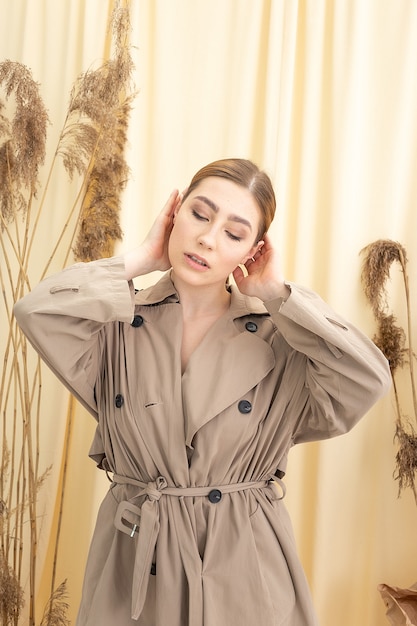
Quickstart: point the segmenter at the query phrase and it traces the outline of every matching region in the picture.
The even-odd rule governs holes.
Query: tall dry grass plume
[[[26,604],[25,626],[35,626],[36,617],[40,612],[36,605],[38,543],[41,513],[38,509],[39,494],[51,470],[43,465],[40,435],[45,400],[42,388],[43,366],[16,325],[12,312],[14,303],[45,275],[57,254],[66,264],[71,255],[81,262],[112,255],[115,242],[122,237],[119,218],[121,198],[129,173],[124,154],[129,118],[134,92],[132,82],[133,65],[130,52],[130,5],[126,1],[122,7],[117,3],[109,26],[113,55],[97,69],[87,71],[74,82],[66,118],[42,186],[39,181],[46,160],[47,132],[50,121],[37,84],[27,66],[8,60],[0,63],[0,244],[1,320],[8,330],[1,344],[3,366],[0,381],[1,438],[0,463],[0,623],[5,626],[22,624],[22,606]],[[52,242],[40,273],[35,276],[32,268],[37,249],[49,244],[43,240],[41,224],[52,208],[48,201],[48,190],[59,165],[66,170],[72,192],[61,196],[69,198],[56,241]],[[50,598],[44,610],[40,626],[66,626],[68,603],[66,581],[55,583],[62,513],[65,494],[65,472],[59,495],[59,519],[55,542]],[[67,434],[71,429],[74,399],[69,397],[67,416]],[[68,437],[64,454],[64,471],[68,452]]]
[[[361,252],[364,256],[361,278],[364,292],[371,305],[377,328],[374,340],[389,361],[393,385],[395,404],[395,437],[397,444],[395,477],[399,485],[399,496],[404,488],[411,488],[417,504],[416,476],[417,472],[417,400],[414,362],[416,357],[412,343],[412,320],[409,281],[407,270],[408,259],[405,248],[399,243],[389,240],[377,240],[364,248]],[[392,264],[398,264],[401,271],[405,306],[405,328],[399,326],[396,316],[390,311],[388,291],[388,285]],[[397,381],[400,371],[408,377],[408,386],[401,391]],[[412,407],[412,415],[407,414],[403,405]]]

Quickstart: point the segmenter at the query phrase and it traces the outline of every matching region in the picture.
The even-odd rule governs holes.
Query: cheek
[[[232,245],[228,245],[225,253],[228,263],[234,268],[243,263],[243,261],[248,255],[252,248],[250,248],[249,252],[247,247],[239,246],[234,249]]]
[[[168,246],[168,255],[171,260],[171,256],[183,248],[186,241],[189,237],[189,229],[185,223],[184,224],[184,219],[180,212],[178,213],[175,218],[171,232],[169,237]]]
[[[180,210],[175,216],[173,220],[173,227],[171,233],[171,234],[174,233],[174,237],[175,235],[178,239],[178,233],[184,231],[184,218],[183,214]]]
[[[243,259],[245,261],[249,258],[253,256],[253,255],[256,251],[256,246],[250,244],[248,248],[247,244],[241,251],[241,259]]]

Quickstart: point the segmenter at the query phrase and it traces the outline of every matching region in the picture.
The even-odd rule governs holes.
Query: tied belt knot
[[[151,501],[158,501],[161,497],[163,488],[164,489],[168,487],[165,477],[160,476],[153,482],[148,482],[146,487],[139,492],[137,496],[146,495]]]
[[[165,478],[160,476],[154,481],[146,483],[132,478],[114,474],[112,483],[137,486],[140,490],[131,499],[119,502],[114,520],[114,524],[117,529],[133,538],[137,532],[137,540],[132,587],[132,619],[137,620],[142,612],[145,602],[152,561],[160,526],[159,515],[159,501],[162,496],[188,497],[207,496],[212,503],[220,502],[223,494],[250,489],[269,488],[273,491],[272,499],[282,499],[285,494],[285,487],[279,478],[260,480],[262,481],[236,483],[214,487],[169,487]],[[139,508],[131,501],[141,496],[147,497]],[[282,493],[273,487],[276,481],[280,484]]]

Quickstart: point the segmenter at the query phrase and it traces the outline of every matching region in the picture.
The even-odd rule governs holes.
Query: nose
[[[198,237],[198,241],[199,245],[208,249],[214,249],[216,246],[216,238],[217,234],[214,225],[207,225],[205,229],[200,233]]]

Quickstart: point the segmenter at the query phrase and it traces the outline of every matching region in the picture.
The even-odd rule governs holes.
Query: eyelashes
[[[208,218],[207,218],[199,213],[194,209],[192,209],[192,214],[197,220],[202,221],[209,221]],[[227,230],[225,231],[228,237],[233,241],[240,242],[243,238],[238,236],[230,232],[230,231]]]
[[[192,215],[197,219],[201,221],[208,221],[208,219],[197,212],[196,210],[192,209]]]
[[[227,235],[233,240],[238,242],[241,241],[242,238],[235,235],[228,231],[226,231]]]

